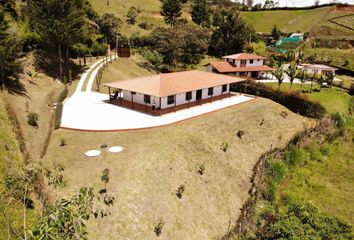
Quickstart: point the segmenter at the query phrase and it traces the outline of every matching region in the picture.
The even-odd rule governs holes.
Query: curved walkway
[[[74,130],[87,131],[118,131],[144,129],[168,125],[206,114],[225,108],[253,100],[254,98],[242,95],[236,95],[230,98],[225,99],[183,110],[161,116],[154,116],[132,110],[107,103],[108,95],[94,92],[91,90],[98,71],[103,65],[103,60],[99,60],[88,68],[82,76],[76,89],[73,95],[64,102],[61,124],[61,128]],[[85,90],[82,89],[85,83],[87,83]],[[112,60],[116,58],[114,56]]]

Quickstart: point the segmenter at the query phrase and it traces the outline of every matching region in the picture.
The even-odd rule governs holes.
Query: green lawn
[[[321,92],[303,93],[311,99],[318,101],[325,107],[328,113],[338,112],[348,114],[348,108],[349,104],[350,96],[347,92],[340,88],[336,87],[330,88],[322,88]],[[281,86],[281,90],[289,91],[290,83],[283,83]],[[300,90],[300,84],[293,84],[293,91]],[[303,91],[310,91],[310,84],[304,84]],[[267,85],[277,88],[279,84],[275,83],[267,83]],[[319,90],[319,85],[315,84],[314,87],[315,90]]]
[[[328,144],[320,145],[314,142],[307,148],[312,156],[305,166],[297,167],[286,183],[286,188],[285,192],[294,196],[298,196],[303,200],[312,202],[322,210],[337,215],[353,225],[354,225],[354,192],[353,188],[354,184],[354,150],[354,145],[353,141],[354,133],[354,127],[351,123],[351,130],[347,130],[345,136],[340,138],[332,144]]]
[[[349,88],[352,85],[350,84],[354,84],[354,77],[343,75],[336,75],[336,78],[340,79],[341,80],[342,80],[343,87]]]
[[[286,32],[297,32],[295,31],[307,32],[311,30],[311,28],[321,21],[324,17],[331,9],[331,7],[323,7],[319,8],[310,10],[284,10],[270,11],[248,12],[242,12],[242,16],[251,24],[254,26],[257,32],[266,32],[270,33],[275,24],[283,31]]]

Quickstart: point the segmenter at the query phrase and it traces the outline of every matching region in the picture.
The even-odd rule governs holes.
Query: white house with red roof
[[[265,58],[254,54],[244,53],[239,53],[241,54],[236,54],[222,57],[225,61],[213,62],[206,65],[207,71],[222,74],[232,75],[237,76],[250,78],[257,79],[263,78],[265,73],[272,72],[274,69],[264,64]]]

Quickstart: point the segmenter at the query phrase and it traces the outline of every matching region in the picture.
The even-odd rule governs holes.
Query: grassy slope
[[[271,32],[272,28],[276,25],[284,32],[294,32],[299,31],[303,32],[310,31],[313,26],[315,25],[330,11],[331,7],[325,7],[311,10],[286,10],[270,11],[248,12],[242,12],[242,16],[250,23],[254,26],[257,32]]]
[[[100,91],[106,93],[108,90],[102,85],[105,83],[124,80],[129,80],[127,79],[138,77],[150,75],[155,74],[139,66],[139,63],[140,59],[136,56],[138,55],[133,55],[130,59],[126,59],[120,58],[110,63],[104,71],[100,86]],[[97,90],[97,83],[93,83],[93,90]]]
[[[13,127],[8,115],[7,114],[4,101],[3,100],[4,96],[3,93],[0,93],[0,212],[0,239],[8,239],[7,231],[7,227],[5,219],[13,222],[13,226],[18,230],[21,230],[22,226],[22,205],[15,201],[9,198],[2,194],[5,189],[4,186],[4,179],[6,175],[17,172],[19,168],[23,165],[22,155],[20,151],[19,146],[16,140],[16,136],[13,131]],[[35,220],[34,212],[29,210],[28,220],[28,224],[30,227],[31,222]],[[10,239],[18,239],[14,236],[11,236]],[[6,212],[6,217],[4,216],[2,211]]]
[[[163,18],[159,14],[161,6],[161,1],[157,0],[143,0],[145,1],[137,0],[109,0],[111,4],[107,7],[106,0],[90,0],[93,7],[99,14],[109,13],[113,13],[120,17],[124,23],[121,30],[123,34],[130,35],[136,32],[143,34],[150,32],[141,28],[136,24],[132,26],[128,25],[125,21],[125,17],[129,9],[133,6],[137,8],[140,8],[141,12],[138,18],[138,23],[144,20],[148,21],[152,25],[157,26],[164,24]]]
[[[157,239],[153,231],[160,217],[165,222],[161,239],[213,239],[225,234],[229,220],[234,221],[239,214],[238,210],[246,199],[252,169],[260,154],[272,147],[283,145],[298,131],[307,125],[307,120],[291,112],[286,120],[280,115],[285,108],[268,100],[258,98],[251,102],[230,108],[173,126],[148,130],[111,133],[87,133],[59,130],[55,132],[47,155],[44,160],[47,163],[59,161],[67,167],[66,176],[69,180],[68,193],[83,185],[91,185],[102,188],[99,178],[102,170],[107,167],[111,170],[111,178],[108,188],[114,193],[116,200],[110,217],[90,226],[91,239]],[[103,150],[103,154],[97,158],[89,159],[83,156],[84,152],[90,149],[99,149],[102,143],[124,146],[124,151],[119,154],[110,154]],[[180,184],[184,184],[186,188],[182,201],[176,198],[175,193]],[[201,164],[205,165],[205,176],[200,176],[196,171]],[[230,147],[226,153],[219,149],[224,141],[229,143]],[[237,130],[242,130],[246,133],[241,141],[236,137]],[[66,140],[67,146],[59,147],[61,138]],[[264,117],[266,121],[262,127],[258,125]]]
[[[343,90],[339,88],[335,87],[331,88],[323,88],[321,92],[316,92],[305,94],[312,99],[320,102],[326,109],[329,113],[336,112],[340,112],[346,114],[348,113],[348,109],[350,97],[350,95]],[[289,90],[289,88],[290,84],[284,82],[281,86],[282,91],[283,90]],[[293,90],[300,90],[300,84],[293,84]],[[277,83],[267,83],[267,85],[271,85],[275,88],[279,87]],[[305,86],[304,84],[303,90],[307,90],[308,91],[310,89],[310,85],[306,84]],[[313,89],[319,89],[319,85],[315,84]]]
[[[347,133],[347,137],[341,138],[333,144],[329,145],[331,150],[329,156],[322,156],[319,161],[310,161],[304,166],[297,168],[286,185],[286,192],[298,196],[306,201],[310,201],[316,204],[321,210],[335,214],[353,225],[354,225],[354,202],[353,204],[354,193],[353,189],[354,183],[354,175],[352,174],[354,170],[354,144],[352,140],[354,136],[353,131]],[[312,149],[317,149],[320,147],[315,145]],[[317,154],[321,156],[320,152],[317,150]]]
[[[59,82],[54,80],[43,73],[39,73],[34,82],[34,84],[31,84],[27,75],[23,74],[21,77],[21,83],[23,83],[26,89],[26,96],[14,95],[9,95],[11,106],[17,117],[25,139],[28,151],[30,151],[30,156],[34,159],[38,159],[42,152],[49,129],[52,115],[52,105],[55,101],[62,90],[64,86]],[[37,113],[39,117],[38,123],[39,127],[35,128],[27,124],[27,115],[32,112]],[[32,69],[31,57],[29,56],[25,65],[24,73],[28,70]]]

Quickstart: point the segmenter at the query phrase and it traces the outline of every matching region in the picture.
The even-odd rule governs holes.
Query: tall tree
[[[174,26],[177,24],[177,20],[182,14],[182,5],[180,0],[164,0],[162,7],[161,14],[163,16],[166,23],[172,26]]]
[[[291,91],[292,87],[294,80],[295,79],[298,68],[296,62],[291,62],[288,68],[289,69],[286,69],[285,73],[288,75],[290,83],[290,89]]]
[[[191,13],[192,18],[193,22],[197,24],[205,27],[209,27],[210,25],[210,18],[211,12],[206,0],[194,0],[194,2]]]
[[[214,30],[211,38],[210,51],[213,54],[218,56],[237,53],[242,52],[244,46],[247,41],[254,32],[254,30],[240,15],[240,13],[233,10],[232,9],[228,10],[223,9],[223,10],[218,11],[213,14],[213,24]]]
[[[86,33],[87,27],[87,21],[85,13],[84,2],[83,0],[28,0],[27,2],[29,11],[28,12],[28,16],[32,24],[34,29],[40,36],[45,43],[56,48],[58,52],[59,68],[59,76],[62,80],[64,76],[63,63],[63,59],[66,67],[66,74],[69,74],[68,64],[69,52],[69,47],[80,42]],[[65,53],[65,58],[62,53],[64,49]]]
[[[272,30],[271,34],[274,40],[278,40],[279,39],[281,35],[281,31],[278,29],[276,25],[275,24]]]
[[[304,69],[300,69],[297,74],[297,76],[299,79],[301,83],[300,89],[300,93],[302,93],[303,87],[304,82],[305,84],[306,77],[307,77]]]
[[[24,90],[22,86],[19,81],[19,74],[22,70],[22,68],[19,60],[21,52],[21,49],[16,36],[9,33],[9,24],[5,17],[4,11],[0,9],[0,89],[7,89],[12,92],[21,92]]]
[[[107,13],[102,15],[99,21],[100,31],[104,36],[106,40],[109,44],[114,44],[119,31],[119,28],[122,24],[122,20],[112,13]]]

